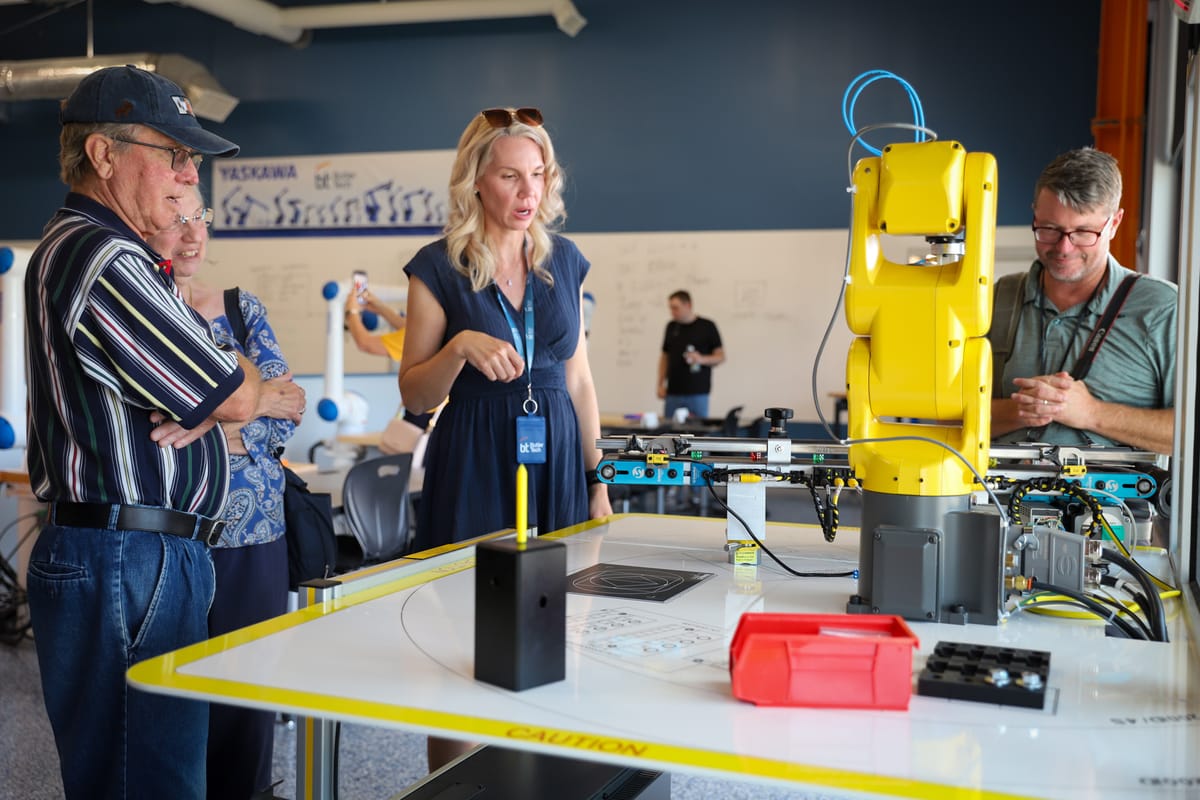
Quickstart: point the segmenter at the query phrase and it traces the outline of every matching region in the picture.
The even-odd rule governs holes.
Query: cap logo
[[[114,111],[114,117],[118,119],[124,118],[132,112],[134,108],[132,103],[125,99]]]
[[[195,116],[191,103],[185,96],[172,96],[172,99],[179,113],[191,116]]]

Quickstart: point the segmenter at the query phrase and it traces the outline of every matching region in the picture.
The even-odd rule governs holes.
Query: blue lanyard
[[[519,327],[510,312],[498,285],[493,282],[497,298],[509,326],[515,347],[524,360],[528,384],[527,389],[528,394],[524,406],[527,414],[537,413],[537,403],[532,398],[532,373],[534,349],[534,318],[533,287],[534,275],[527,273],[525,296],[523,309],[525,327],[524,344],[523,348]]]

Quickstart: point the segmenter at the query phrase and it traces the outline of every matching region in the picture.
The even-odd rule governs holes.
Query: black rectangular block
[[[475,595],[475,679],[517,691],[565,679],[566,548],[561,542],[533,539],[521,546],[514,539],[482,543],[476,546]]]
[[[938,641],[919,678],[917,691],[920,695],[1039,709],[1044,709],[1051,661],[1051,652],[943,641]]]

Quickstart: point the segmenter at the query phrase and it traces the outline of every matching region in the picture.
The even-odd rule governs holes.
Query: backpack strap
[[[1140,273],[1133,272],[1127,275],[1119,285],[1109,302],[1098,324],[1085,344],[1083,351],[1070,373],[1075,380],[1083,380],[1089,372],[1095,357],[1111,329],[1113,323],[1126,302],[1133,285],[1140,277]]]
[[[995,282],[992,326],[989,335],[993,357],[992,397],[1001,397],[1004,368],[1012,353],[1017,329],[1024,302],[1024,287],[1028,273],[1016,273],[1002,276]]]
[[[224,290],[224,301],[225,313],[237,342],[241,344],[243,351],[247,350],[247,344],[248,330],[240,306],[240,288],[235,287]]]

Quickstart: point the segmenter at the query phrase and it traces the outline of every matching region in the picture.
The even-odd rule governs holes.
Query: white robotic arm
[[[25,380],[24,279],[31,251],[0,246],[0,449],[24,448],[26,444],[26,384]]]
[[[328,450],[334,454],[334,461],[352,462],[351,448],[339,448],[337,436],[360,434],[364,433],[369,409],[366,399],[360,394],[345,390],[344,383],[345,335],[343,321],[346,298],[353,289],[352,281],[329,281],[324,286],[321,293],[327,302],[327,339],[323,395],[317,406],[318,415],[323,420],[337,423],[337,431],[334,437],[325,443]],[[374,286],[371,292],[382,302],[398,305],[407,301],[407,287],[391,286]],[[377,315],[366,310],[363,314],[363,325],[372,330],[378,325]]]

